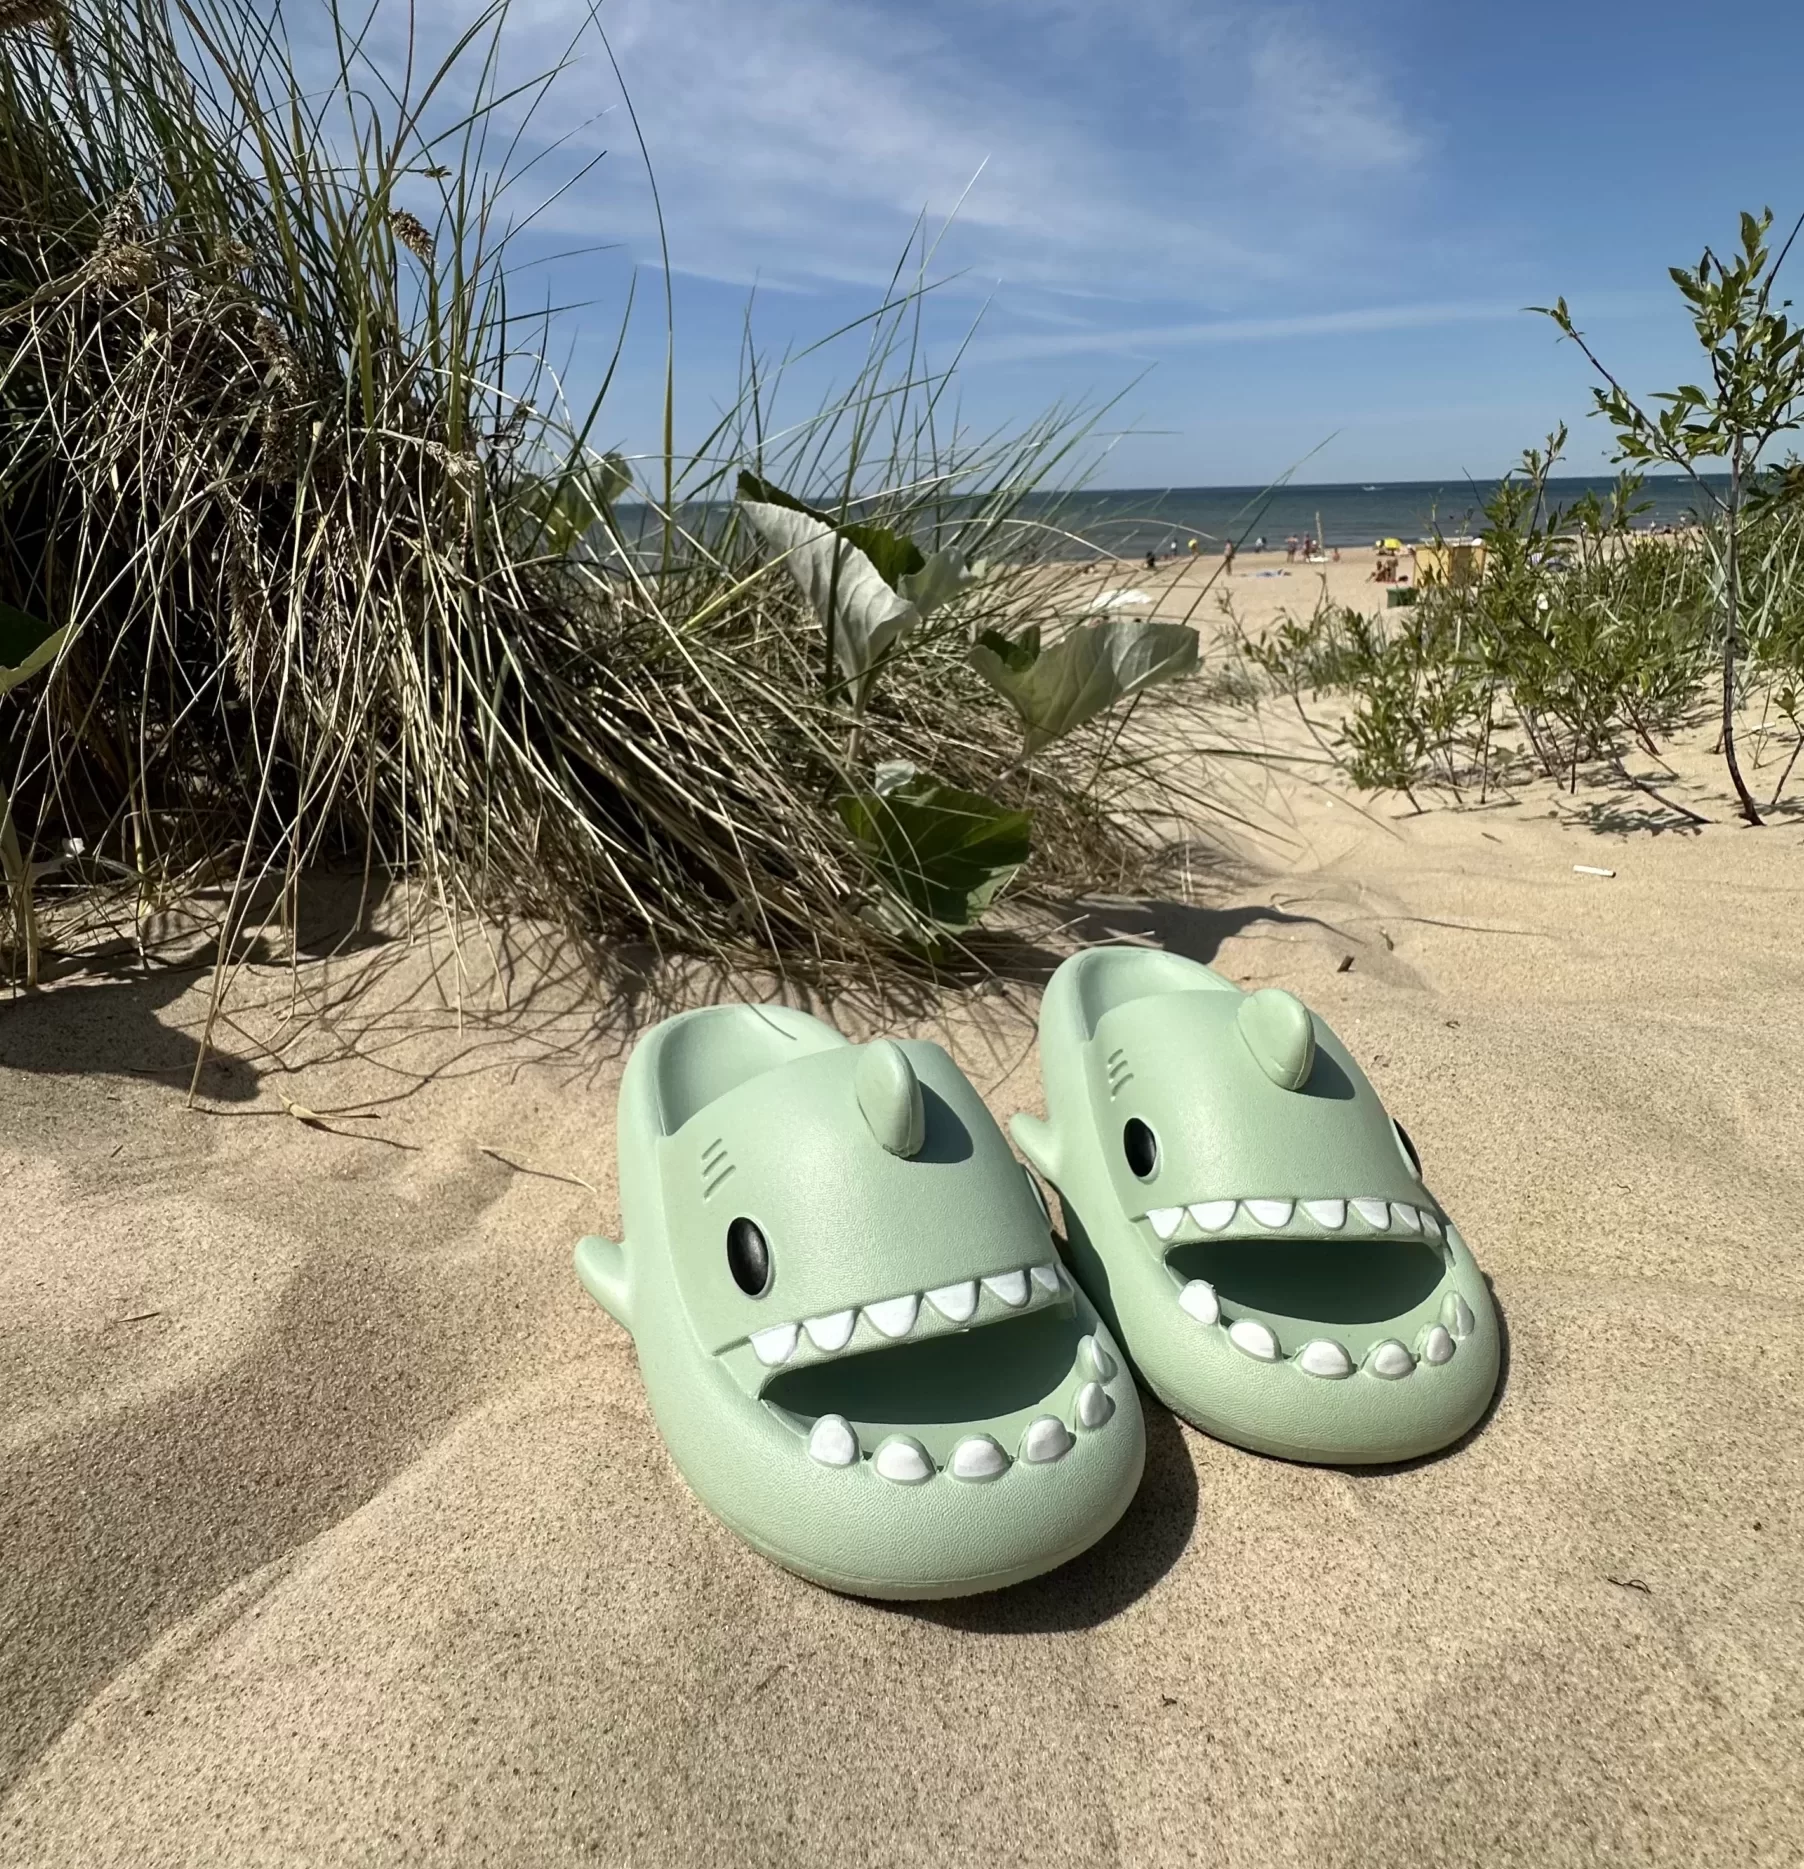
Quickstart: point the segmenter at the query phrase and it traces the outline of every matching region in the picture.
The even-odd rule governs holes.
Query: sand
[[[1117,614],[1187,621],[1201,629],[1207,642],[1224,624],[1223,601],[1231,605],[1233,617],[1256,634],[1284,613],[1306,619],[1323,598],[1375,612],[1385,608],[1387,588],[1372,580],[1376,553],[1370,547],[1341,549],[1339,562],[1288,561],[1282,549],[1261,554],[1244,551],[1235,556],[1233,573],[1225,572],[1219,554],[1165,559],[1150,572],[1142,560],[1103,560],[1075,575],[1070,588],[1076,600],[1113,591],[1142,593],[1151,601],[1122,608]],[[1407,552],[1400,559],[1406,573],[1411,565]]]
[[[506,1010],[485,947],[392,939],[292,971],[278,952],[240,977],[196,1111],[183,1107],[208,976],[172,946],[148,973],[126,949],[0,1008],[0,1185],[6,1193],[0,1328],[0,1859],[9,1865],[477,1863],[932,1865],[1796,1864],[1804,1828],[1804,1319],[1800,825],[1679,833],[1645,796],[1529,791],[1488,810],[1429,812],[1286,782],[1290,826],[1215,867],[1190,903],[1089,903],[1075,932],[1147,938],[1311,998],[1363,1060],[1494,1282],[1510,1344],[1494,1413],[1449,1454],[1391,1471],[1310,1470],[1236,1452],[1149,1408],[1147,1481],[1122,1526],[1082,1561],[1011,1593],[938,1607],[884,1608],[825,1594],[756,1558],[687,1494],[650,1423],[628,1338],[578,1290],[568,1252],[579,1231],[617,1222],[610,1142],[625,1029],[543,945],[503,959]],[[948,1041],[1000,1114],[1038,1106],[1029,987],[952,1002],[915,1028]],[[285,1107],[376,1113],[318,1129]],[[1686,797],[1716,797],[1700,761]]]

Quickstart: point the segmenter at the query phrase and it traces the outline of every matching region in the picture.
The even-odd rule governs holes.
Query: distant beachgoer
[[[1149,571],[1157,569],[1157,557],[1154,550],[1149,549],[1146,554],[1145,562],[1146,566]]]
[[[1332,562],[1338,564],[1341,559],[1340,547],[1333,547],[1331,554]]]
[[[1312,561],[1316,555],[1316,542],[1313,535],[1305,534],[1303,542],[1303,555],[1305,562]]]
[[[1298,540],[1295,535],[1288,535],[1286,541],[1286,555],[1287,563],[1295,561],[1298,545]]]
[[[1253,542],[1252,550],[1257,554],[1263,554],[1267,548],[1267,542],[1264,535],[1259,535]]]
[[[1224,544],[1223,548],[1224,574],[1232,577],[1236,547],[1233,540],[1229,539]]]
[[[1199,540],[1193,537],[1188,542],[1188,550],[1194,561],[1198,557],[1200,548]]]

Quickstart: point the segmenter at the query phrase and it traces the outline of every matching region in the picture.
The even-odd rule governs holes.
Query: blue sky
[[[602,0],[599,11],[650,150],[668,229],[676,310],[679,438],[696,436],[735,391],[748,293],[759,347],[775,353],[828,331],[876,302],[919,214],[941,225],[929,332],[941,359],[982,313],[962,371],[962,413],[979,428],[1031,417],[1051,403],[1130,389],[1099,482],[1135,486],[1263,482],[1326,442],[1302,478],[1359,481],[1498,472],[1561,418],[1573,426],[1572,467],[1601,469],[1609,437],[1586,410],[1583,360],[1522,307],[1564,294],[1595,343],[1638,390],[1691,376],[1687,329],[1664,269],[1731,235],[1742,206],[1804,210],[1795,100],[1804,65],[1804,6],[1757,0],[1721,17],[1667,0],[1468,5],[1388,0],[1293,6],[1198,0]],[[565,156],[608,153],[534,230],[540,255],[601,246],[548,267],[557,294],[588,302],[564,327],[573,390],[589,385],[611,348],[629,280],[640,288],[624,361],[595,438],[639,451],[657,447],[663,347],[662,272],[644,165],[605,54],[590,38],[536,127],[569,135]],[[550,59],[586,15],[586,0],[518,0],[508,33],[514,59]]]

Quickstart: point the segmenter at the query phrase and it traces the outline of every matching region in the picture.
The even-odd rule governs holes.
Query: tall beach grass
[[[973,633],[1064,619],[1066,571],[1042,563],[1048,518],[1021,514],[1024,493],[1074,472],[1088,433],[1083,410],[1059,410],[1015,433],[973,436],[957,420],[952,372],[929,368],[921,335],[922,275],[901,270],[881,305],[834,342],[857,353],[841,391],[793,419],[783,376],[748,349],[742,394],[699,448],[677,456],[666,386],[665,452],[630,469],[653,523],[624,525],[618,464],[600,452],[611,369],[588,407],[569,408],[545,362],[556,320],[518,287],[515,261],[531,205],[533,108],[598,41],[568,47],[528,84],[503,81],[507,0],[480,14],[435,63],[373,55],[374,21],[324,0],[325,45],[298,56],[279,13],[249,0],[0,0],[0,602],[73,629],[49,676],[0,701],[0,768],[29,854],[65,882],[109,879],[139,915],[211,884],[225,898],[220,977],[250,916],[297,913],[296,879],[322,863],[415,877],[448,912],[540,915],[584,936],[878,977],[919,966],[920,952],[868,908],[870,876],[834,804],[877,761],[902,761],[1035,814],[1025,894],[1128,881],[1166,835],[1146,789],[1192,783],[1127,755],[1112,720],[1021,761],[1018,723],[966,661]],[[857,732],[822,669],[821,630],[790,581],[736,524],[687,525],[696,503],[728,498],[738,467],[991,562],[989,573],[892,663]]]

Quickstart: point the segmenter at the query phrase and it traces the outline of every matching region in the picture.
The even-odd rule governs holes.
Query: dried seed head
[[[406,209],[394,209],[389,212],[389,225],[396,238],[412,252],[422,265],[430,267],[435,261],[435,247],[431,235],[421,221]]]
[[[59,0],[0,0],[0,35],[22,32],[41,25],[49,26],[54,30],[66,30],[65,10]]]
[[[111,202],[100,224],[94,249],[84,271],[91,284],[121,288],[136,287],[150,282],[156,275],[157,263],[140,199],[135,189],[125,189]]]

